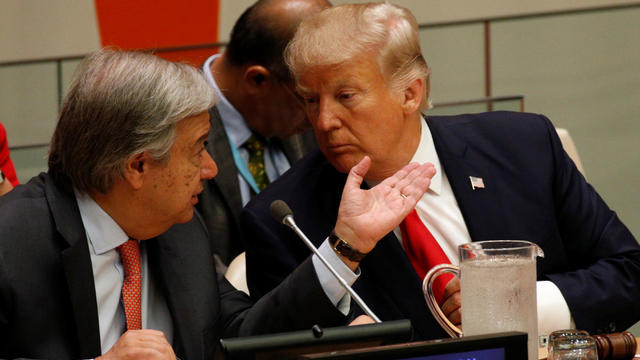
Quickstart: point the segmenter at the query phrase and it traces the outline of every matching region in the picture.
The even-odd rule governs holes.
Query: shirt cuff
[[[538,281],[536,285],[537,297],[538,325],[538,336],[547,335],[556,330],[567,329],[571,329],[575,328],[575,324],[567,304],[562,294],[557,286],[552,281]]]
[[[323,290],[331,302],[337,307],[339,311],[345,315],[349,313],[351,300],[350,296],[341,284],[316,255],[312,255],[312,260],[314,267]],[[360,274],[360,269],[355,273],[342,261],[331,247],[326,239],[318,249],[319,252],[336,271],[350,286],[357,280]]]

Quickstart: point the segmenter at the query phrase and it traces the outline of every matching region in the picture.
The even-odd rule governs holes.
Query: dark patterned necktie
[[[248,164],[249,170],[253,177],[259,190],[262,190],[270,183],[265,170],[264,155],[265,143],[255,135],[252,135],[244,144],[244,146],[247,150],[249,154],[249,159]]]

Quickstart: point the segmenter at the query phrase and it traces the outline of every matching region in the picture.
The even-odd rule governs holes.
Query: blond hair
[[[418,26],[415,18],[406,8],[386,3],[369,3],[365,4],[349,4],[326,9],[302,22],[285,52],[285,60],[296,80],[308,67],[335,65],[342,64],[364,56],[376,56],[381,73],[395,91],[402,91],[417,79],[423,79],[425,85],[421,108],[426,110],[428,103],[430,70],[421,52],[418,34]]]

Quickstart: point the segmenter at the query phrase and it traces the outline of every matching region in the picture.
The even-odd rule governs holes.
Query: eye
[[[305,104],[310,104],[308,105],[315,104],[317,102],[317,98],[313,97],[303,97]]]
[[[351,92],[342,92],[338,94],[338,99],[342,101],[347,101],[353,99],[353,98],[355,95],[355,93]]]

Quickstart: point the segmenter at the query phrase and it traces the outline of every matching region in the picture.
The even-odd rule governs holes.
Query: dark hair
[[[280,22],[269,16],[267,9],[269,0],[259,0],[244,11],[233,27],[230,40],[226,49],[226,53],[231,64],[235,66],[251,65],[256,64],[264,66],[276,76],[280,81],[288,81],[292,79],[289,71],[284,62],[283,53],[287,44],[294,35],[298,22],[284,25]]]

